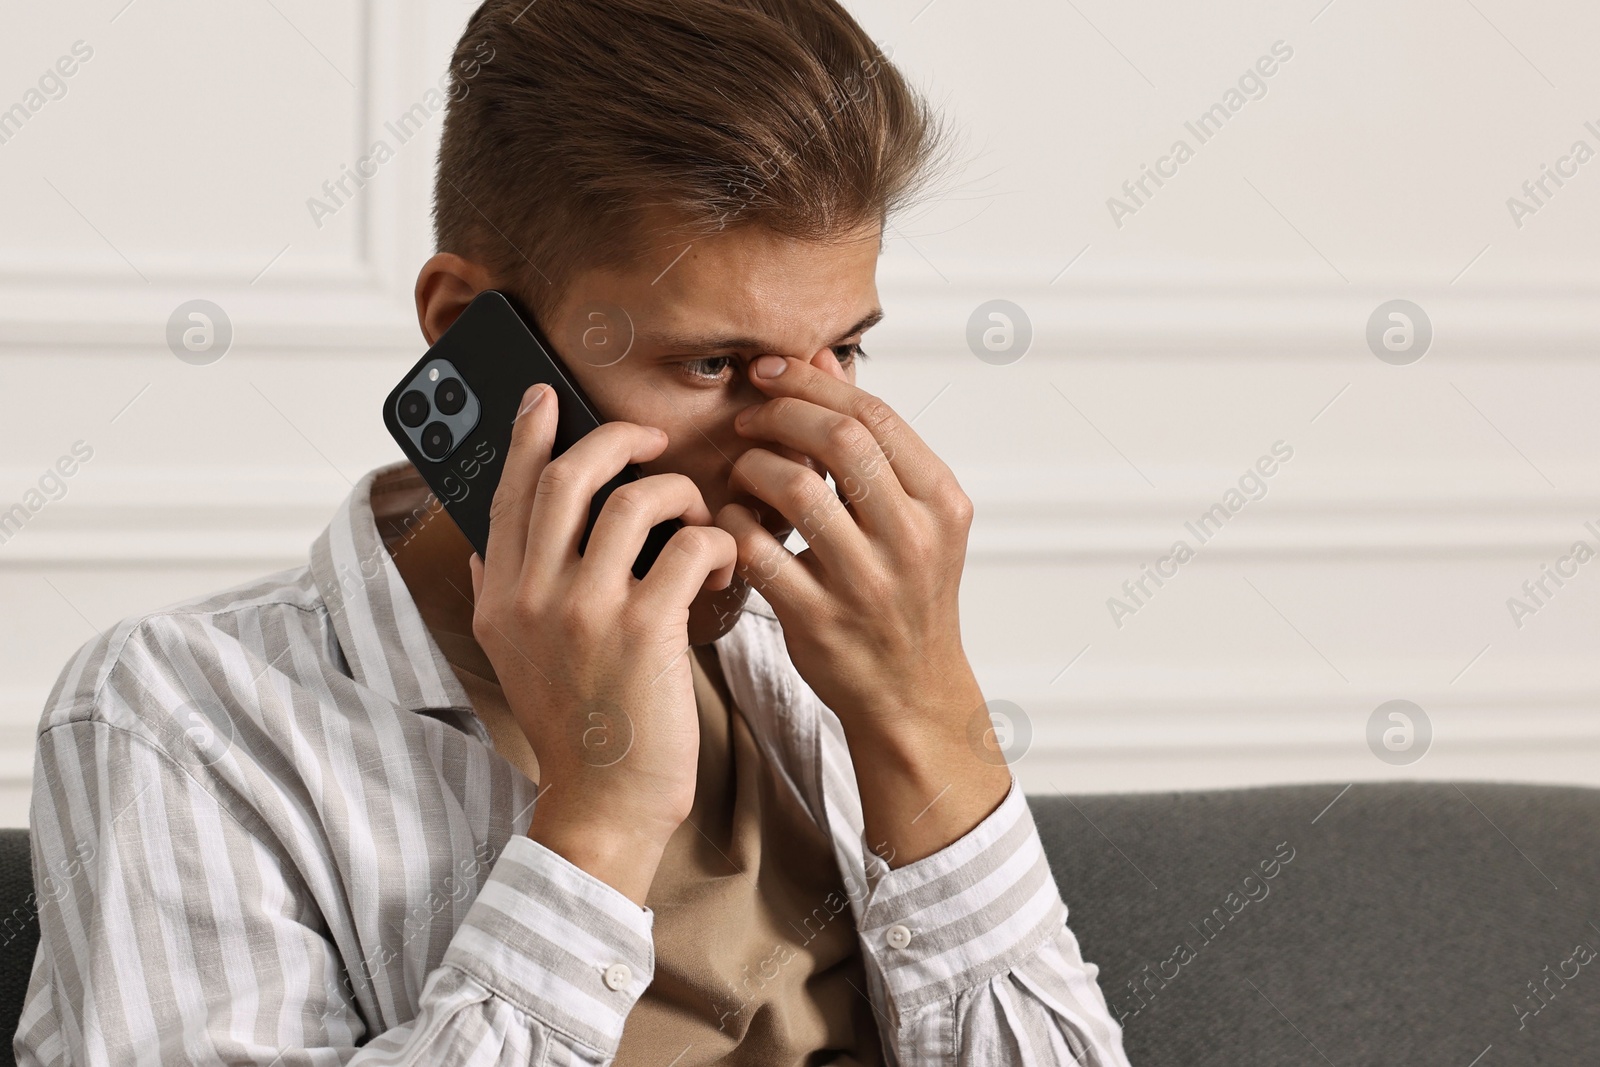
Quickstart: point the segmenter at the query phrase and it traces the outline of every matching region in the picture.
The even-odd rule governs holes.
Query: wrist
[[[942,696],[936,701],[908,703],[901,699],[875,701],[870,713],[846,711],[839,716],[847,744],[853,754],[870,754],[871,759],[887,761],[906,774],[942,775],[952,764],[973,756],[993,762],[993,758],[976,747],[990,721],[981,690],[975,684],[955,696]]]
[[[526,835],[581,869],[618,890],[642,908],[671,834],[663,834],[661,828],[644,828],[623,818],[610,820],[588,813],[575,817],[558,809],[537,803]]]

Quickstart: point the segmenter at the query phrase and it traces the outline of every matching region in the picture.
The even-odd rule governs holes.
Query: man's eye
[[[859,343],[834,346],[833,351],[841,366],[846,366],[856,358],[868,358],[868,355]]]
[[[680,362],[678,365],[683,373],[691,379],[705,381],[720,381],[723,377],[723,372],[736,362],[736,356],[716,356]],[[859,343],[832,346],[832,350],[841,366],[849,366],[856,358],[867,358],[868,355]]]
[[[685,374],[691,378],[702,380],[720,380],[725,369],[735,361],[733,356],[718,356],[686,361],[679,364]]]

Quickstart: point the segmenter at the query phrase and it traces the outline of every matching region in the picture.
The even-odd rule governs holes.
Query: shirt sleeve
[[[517,834],[506,843],[439,965],[427,977],[414,1021],[372,1033],[351,993],[346,964],[301,879],[260,833],[252,833],[178,758],[139,732],[100,721],[72,721],[42,731],[36,750],[31,845],[42,938],[13,1049],[20,1065],[76,1065],[228,1063],[270,1065],[392,1064],[601,1066],[612,1061],[628,1013],[653,978],[652,913],[535,841]]]
[[[861,926],[863,949],[882,980],[888,1023],[882,1027],[885,1046],[899,1067],[945,1067],[959,1063],[991,1062],[1026,1067],[1078,1064],[1087,1067],[1128,1067],[1120,1030],[1097,983],[1098,967],[1082,959],[1022,789],[1013,775],[1011,788],[999,807],[968,834],[931,856],[880,874],[867,895]],[[882,869],[882,860],[863,851],[863,863]]]

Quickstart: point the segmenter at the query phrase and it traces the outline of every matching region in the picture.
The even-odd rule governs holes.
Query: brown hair
[[[879,223],[919,195],[948,159],[945,127],[837,0],[488,0],[471,17],[455,52],[435,184],[434,224],[437,249],[476,259],[521,293],[537,316],[557,306],[571,277],[583,269],[627,266],[668,231],[694,240],[729,227],[759,225],[791,238],[827,241]]]

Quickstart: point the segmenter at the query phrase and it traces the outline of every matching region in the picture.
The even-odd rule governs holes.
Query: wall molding
[[[1520,286],[1422,286],[1412,283],[1334,287],[1284,278],[1245,276],[1187,283],[1153,272],[1144,279],[1087,275],[1049,285],[1043,263],[987,275],[975,265],[946,268],[947,282],[925,276],[909,263],[885,263],[879,274],[880,293],[893,318],[878,346],[909,353],[962,351],[967,318],[978,305],[992,298],[1010,299],[1028,313],[1035,335],[1029,358],[1063,359],[1079,353],[1154,358],[1229,355],[1283,360],[1372,359],[1362,340],[1366,319],[1375,306],[1401,293],[1428,311],[1436,333],[1428,358],[1504,359],[1508,351],[1546,358],[1579,358],[1600,356],[1600,287],[1531,290]],[[223,306],[234,323],[234,349],[267,356],[322,352],[361,354],[412,352],[418,348],[411,275],[432,247],[413,219],[389,259],[387,276],[368,268],[311,270],[291,278],[269,273],[253,286],[246,277],[189,270],[143,285],[114,278],[65,275],[37,282],[0,281],[0,359],[48,350],[124,351],[160,349],[167,315],[181,302],[201,294]]]
[[[363,186],[347,206],[353,215],[350,257],[306,251],[315,241],[313,229],[286,231],[280,244],[248,252],[236,247],[135,255],[148,282],[138,280],[116,257],[58,256],[49,251],[0,256],[0,356],[76,347],[99,351],[164,350],[166,321],[175,306],[200,296],[222,305],[234,325],[234,349],[359,351],[415,344],[410,271],[421,264],[431,245],[425,190],[430,179],[438,121],[436,114],[418,134],[418,140]],[[382,125],[414,104],[446,68],[432,69],[423,53],[440,45],[417,40],[428,0],[355,0],[357,99],[340,158],[326,160],[326,176],[338,177],[342,165],[353,165],[379,137],[392,139]]]

